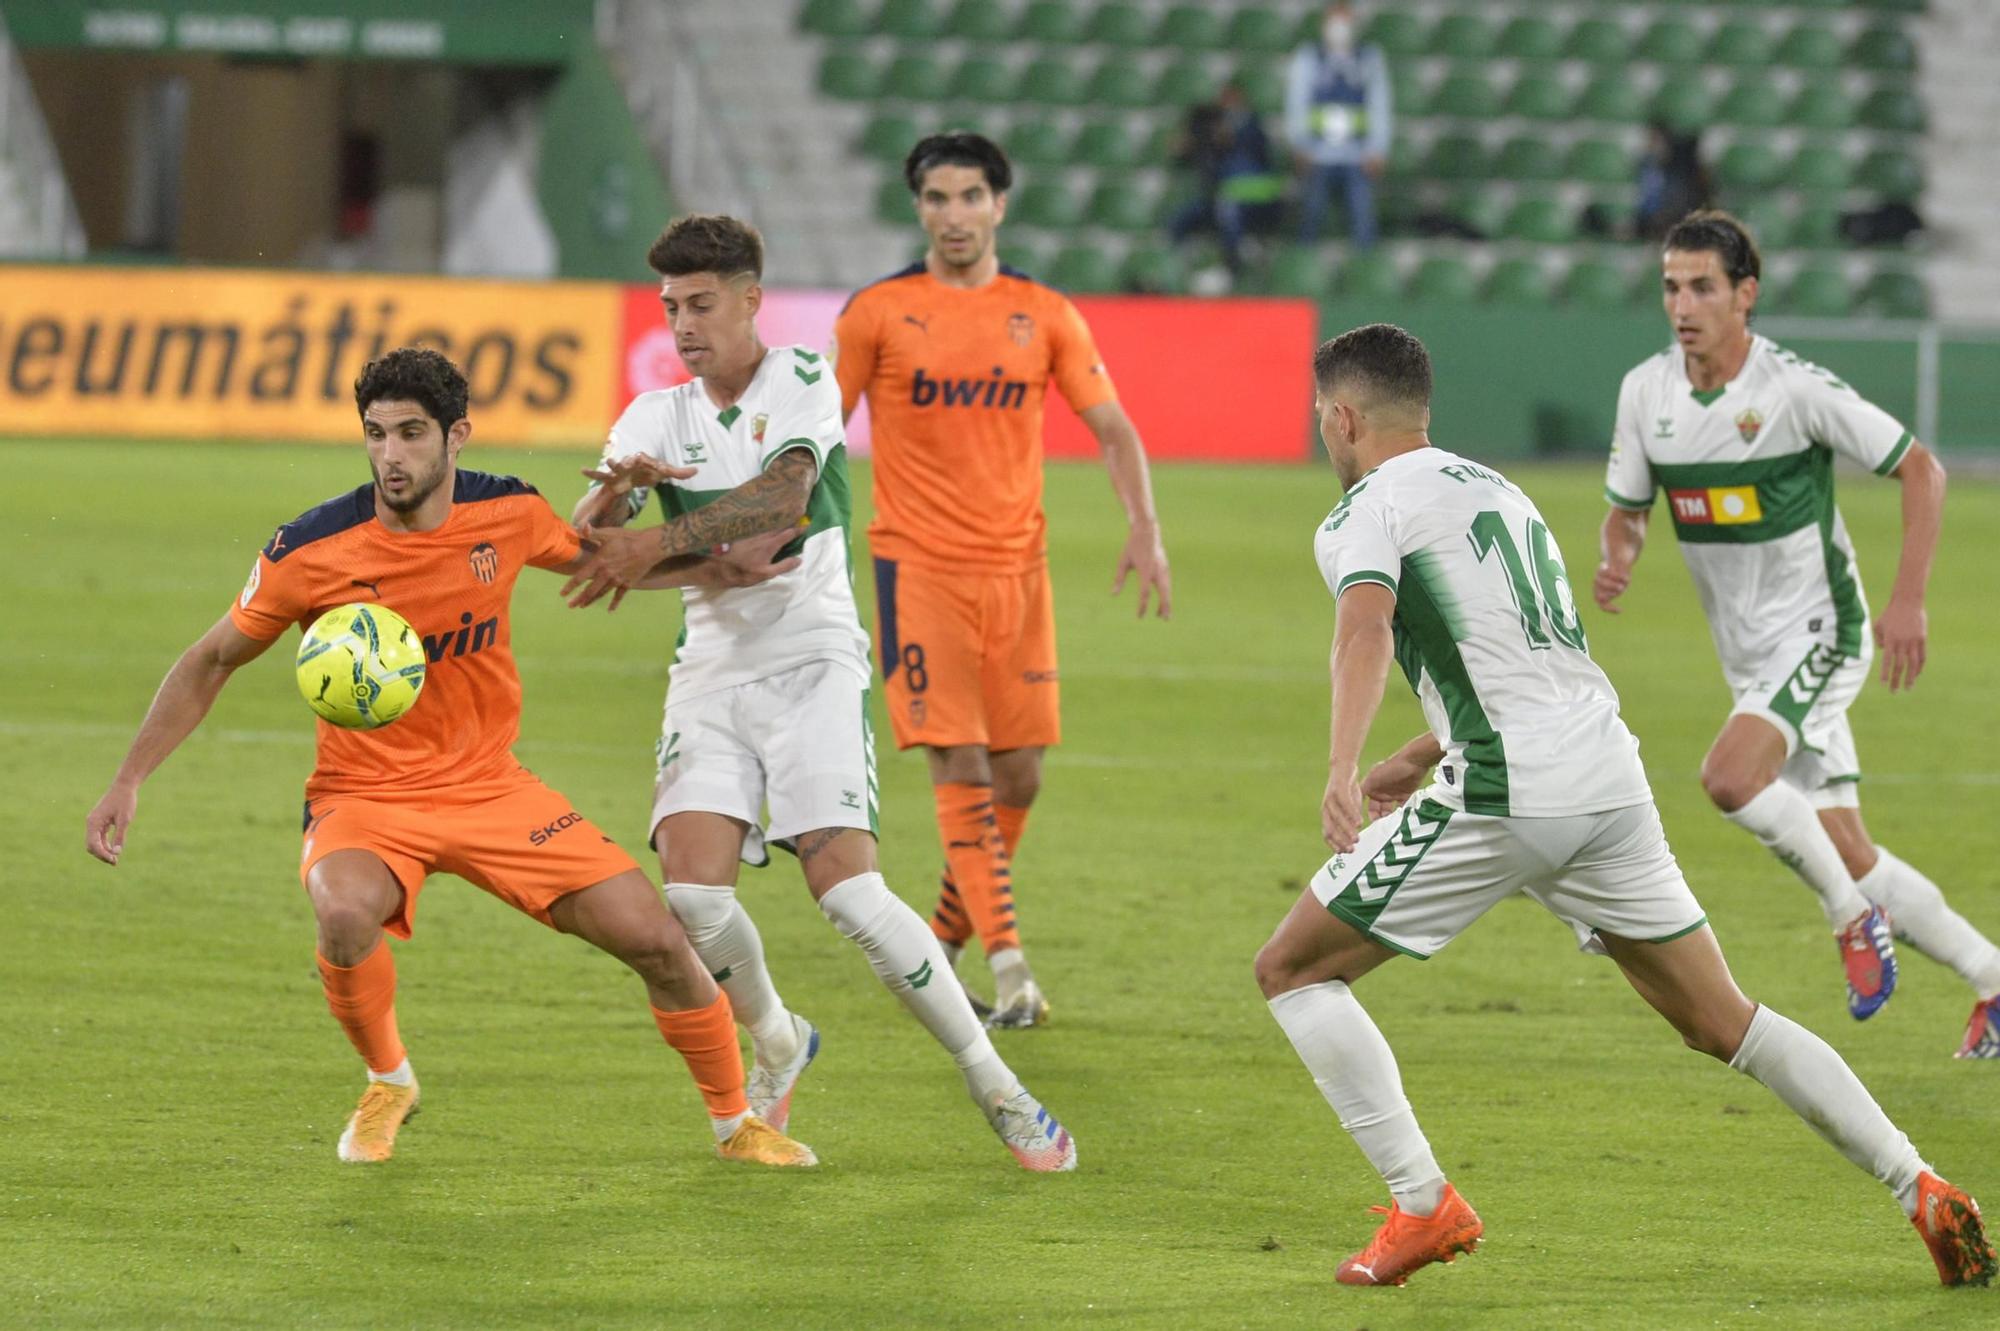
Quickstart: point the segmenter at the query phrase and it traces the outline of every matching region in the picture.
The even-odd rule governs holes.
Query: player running
[[[853,600],[848,538],[850,503],[839,393],[822,356],[804,347],[765,347],[756,331],[763,252],[757,231],[732,217],[693,215],[668,226],[648,253],[678,350],[694,380],[635,398],[617,422],[575,520],[615,526],[638,514],[655,485],[668,519],[625,551],[612,546],[574,580],[579,605],[638,577],[655,561],[768,532],[790,533],[798,568],[755,588],[685,591],[685,629],[670,672],[649,835],[661,858],[669,903],[753,1036],[752,1111],[783,1129],[796,1082],[819,1048],[819,1032],[784,1006],[769,976],[759,934],[735,894],[739,863],[768,864],[767,843],[797,855],[809,891],[831,923],[859,946],[880,979],[953,1057],[976,1104],[1023,1167],[1037,1172],[1074,1169],[1075,1143],[1001,1061],[958,984],[947,982],[950,962],[919,916],[888,888],[876,862],[877,781],[868,715],[868,640]]]
[[[1843,1154],[1890,1187],[1928,1246],[1943,1284],[1988,1283],[1996,1269],[1973,1199],[1935,1175],[1829,1045],[1740,992],[1665,840],[1633,737],[1619,718],[1617,696],[1590,656],[1559,550],[1534,503],[1503,476],[1429,444],[1430,360],[1421,343],[1401,329],[1377,323],[1322,344],[1314,362],[1320,431],[1345,493],[1315,537],[1315,558],[1338,607],[1331,663],[1330,770],[1321,828],[1334,853],[1257,956],[1256,973],[1271,1010],[1329,1103],[1393,1194],[1386,1221],[1365,1249],[1340,1262],[1335,1279],[1349,1285],[1401,1284],[1416,1268],[1472,1250],[1484,1232],[1479,1216],[1445,1178],[1404,1096],[1394,1055],[1350,987],[1397,953],[1428,959],[1501,899],[1521,890],[1575,928],[1586,950],[1611,956],[1638,992],[1693,1046],[1764,1084]],[[1420,699],[1429,729],[1357,780],[1358,763],[1394,659]]]
[[[872,419],[875,516],[868,530],[878,590],[880,652],[887,708],[898,749],[925,746],[947,867],[931,926],[953,963],[976,931],[996,981],[995,1026],[1024,1028],[1047,1021],[1049,1007],[1027,964],[1014,908],[1011,865],[1040,785],[1044,750],[1060,740],[1056,646],[1042,497],[1043,404],[1051,380],[1097,438],[1129,529],[1114,575],[1114,595],[1136,573],[1140,617],[1155,597],[1161,619],[1171,611],[1171,582],[1141,440],[1119,402],[1083,318],[1063,295],[1000,263],[994,246],[1013,173],[1001,148],[978,134],[956,132],[923,138],[905,160],[905,177],[930,244],[923,260],[856,293],[835,323],[836,371],[846,414],[866,395]]]
[[[1945,484],[1943,467],[1898,422],[1842,382],[1747,328],[1759,293],[1760,254],[1746,227],[1724,212],[1696,212],[1665,237],[1662,285],[1677,344],[1639,364],[1622,382],[1606,483],[1607,512],[1593,591],[1599,606],[1614,614],[1642,549],[1656,490],[1667,491],[1668,508],[1735,701],[1702,766],[1702,786],[1725,817],[1753,834],[1817,893],[1846,967],[1850,1014],[1864,1020],[1886,1003],[1898,979],[1890,932],[1961,975],[1977,998],[1957,1056],[2000,1059],[2000,950],[1949,907],[1931,879],[1872,841],[1859,811],[1860,768],[1846,712],[1866,683],[1874,645],[1882,647],[1882,680],[1892,691],[1913,686],[1926,661],[1925,591],[1938,538]],[[1901,483],[1903,536],[1897,581],[1872,632],[1853,551],[1834,499],[1833,466],[1837,454]]]
[[[567,572],[582,563],[579,538],[525,482],[456,466],[470,432],[467,382],[456,366],[435,351],[404,348],[368,364],[355,388],[373,481],[281,526],[258,557],[240,597],[168,674],[110,788],[87,817],[87,849],[105,863],[118,864],[143,780],[195,729],[235,670],[258,657],[291,627],[361,597],[393,608],[426,638],[429,662],[422,704],[388,728],[363,732],[319,723],[317,764],[307,783],[300,873],[318,928],[318,965],[329,1007],[368,1068],[369,1085],[338,1143],[338,1159],[361,1164],[389,1160],[401,1126],[418,1108],[419,1088],[395,1020],[395,965],[383,932],[408,940],[420,891],[430,872],[455,873],[544,924],[582,938],[625,962],[643,979],[660,1033],[683,1056],[705,1100],[722,1158],[781,1166],[811,1166],[814,1154],[750,1114],[731,1010],[637,864],[513,757],[522,694],[510,647],[509,601],[524,566]],[[747,585],[768,575],[709,560],[685,559],[653,572],[646,585]]]

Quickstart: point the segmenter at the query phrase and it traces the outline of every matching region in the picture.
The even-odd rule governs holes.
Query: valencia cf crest
[[[1763,424],[1762,416],[1753,408],[1745,410],[1735,418],[1735,423],[1744,444],[1748,445],[1753,443]]]
[[[768,414],[760,413],[753,417],[752,430],[753,439],[756,444],[762,445],[764,441],[768,422]]]
[[[1034,321],[1027,313],[1017,312],[1008,316],[1007,325],[1009,335],[1016,345],[1024,348],[1030,345],[1034,332]]]
[[[490,543],[482,541],[473,547],[469,553],[469,563],[475,577],[483,584],[491,584],[497,575],[499,564],[497,549]]]

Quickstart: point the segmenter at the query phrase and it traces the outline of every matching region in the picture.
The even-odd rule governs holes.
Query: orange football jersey
[[[424,688],[413,710],[380,731],[349,730],[318,722],[318,761],[306,787],[308,799],[327,794],[450,794],[457,789],[519,770],[510,750],[517,736],[522,692],[511,650],[509,604],[516,579],[525,566],[552,568],[569,562],[580,551],[579,537],[532,487],[518,479],[459,469],[455,476],[452,510],[444,523],[429,532],[397,532],[377,521],[372,484],[327,502],[280,528],[261,553],[229,617],[243,634],[264,641],[276,640],[293,624],[309,624],[325,611],[352,602],[383,604],[403,616],[423,639],[428,664]]]
[[[921,262],[855,293],[835,324],[835,372],[849,413],[866,392],[871,415],[875,516],[869,528],[872,555],[920,566],[1012,571],[1034,566],[1045,557],[1045,525],[1042,504],[1043,419],[1046,390],[1052,380],[1073,409],[1082,412],[1116,397],[1087,326],[1068,297],[1007,266],[980,288],[959,288],[939,282]]]

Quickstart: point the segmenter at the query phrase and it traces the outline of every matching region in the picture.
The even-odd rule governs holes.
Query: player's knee
[[[677,923],[669,919],[663,926],[639,936],[622,939],[617,950],[618,957],[652,987],[665,991],[674,991],[688,982],[697,968],[685,935]]]
[[[1739,809],[1750,802],[1770,781],[1761,774],[1743,770],[1740,766],[1717,760],[1712,753],[1704,762],[1701,773],[1701,782],[1705,792],[1718,809],[1726,813]]]
[[[350,966],[359,963],[375,946],[382,932],[383,916],[378,906],[363,897],[315,894],[314,905],[321,954],[335,966]]]
[[[1288,951],[1274,939],[1262,946],[1254,958],[1253,969],[1257,984],[1266,999],[1275,998],[1299,986],[1300,978],[1298,967]]]

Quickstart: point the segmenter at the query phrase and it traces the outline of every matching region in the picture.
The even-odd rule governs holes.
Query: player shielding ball
[[[300,873],[318,924],[318,967],[330,1009],[367,1066],[369,1085],[338,1143],[339,1159],[360,1164],[389,1160],[401,1125],[418,1109],[419,1087],[397,1027],[395,963],[383,932],[408,940],[427,874],[456,873],[545,925],[579,936],[623,961],[642,978],[661,1035],[683,1056],[705,1100],[722,1157],[771,1165],[812,1166],[813,1153],[751,1116],[730,1008],[637,863],[513,757],[522,694],[511,651],[509,605],[516,580],[527,566],[567,573],[582,564],[580,539],[533,488],[514,478],[460,469],[456,462],[470,432],[467,383],[457,367],[435,351],[405,348],[367,365],[355,389],[373,481],[282,526],[258,556],[246,586],[223,618],[186,652],[165,679],[118,774],[87,820],[87,849],[115,866],[145,778],[195,729],[235,670],[258,657],[290,628],[363,595],[400,613],[424,637],[429,661],[421,705],[383,730],[345,730],[319,722],[317,764],[307,782]],[[746,585],[768,573],[691,557],[649,572],[648,585]]]
[[[610,548],[579,577],[579,604],[643,574],[655,561],[777,531],[797,567],[756,587],[684,591],[685,627],[669,675],[648,837],[660,855],[669,904],[752,1035],[755,1053],[749,1096],[755,1113],[783,1129],[795,1086],[819,1047],[820,1033],[783,1003],[770,977],[759,933],[735,894],[740,862],[768,863],[767,842],[795,853],[809,892],[830,923],[859,946],[880,980],[952,1056],[974,1101],[1019,1163],[1036,1172],[1072,1169],[1077,1151],[1067,1131],[1027,1092],[994,1050],[930,929],[888,886],[878,867],[876,755],[868,715],[868,641],[853,598],[849,546],[850,501],[839,393],[822,355],[801,346],[766,347],[756,330],[763,251],[757,231],[732,217],[692,215],[668,225],[650,251],[669,325],[693,381],[637,397],[618,420],[574,519],[609,526],[630,521],[656,488],[668,520],[635,539],[629,558]]]
[[[1610,955],[1640,994],[1693,1046],[1764,1084],[1844,1155],[1888,1186],[1917,1227],[1945,1284],[1988,1283],[1996,1265],[1972,1199],[1933,1173],[1835,1052],[1816,1036],[1740,993],[1668,846],[1616,694],[1590,656],[1559,550],[1533,501],[1498,473],[1429,444],[1430,360],[1421,342],[1400,329],[1377,323],[1325,343],[1314,357],[1319,428],[1345,493],[1314,538],[1317,563],[1338,608],[1331,663],[1330,772],[1322,807],[1323,834],[1335,852],[1258,955],[1255,972],[1273,1013],[1329,1103],[1393,1194],[1387,1220],[1368,1245],[1338,1266],[1342,1284],[1400,1284],[1418,1267],[1472,1250],[1484,1231],[1479,1216],[1446,1179],[1404,1096],[1394,1054],[1351,990],[1364,975],[1399,954],[1428,959],[1501,899],[1521,890],[1575,928],[1586,949]],[[1358,764],[1393,661],[1401,666],[1421,703],[1429,729],[1357,780]]]
[[[1629,371],[1621,387],[1605,489],[1609,504],[1593,595],[1613,614],[1645,543],[1650,509],[1662,490],[1734,698],[1734,708],[1703,761],[1702,786],[1725,817],[1754,835],[1817,894],[1845,962],[1851,1015],[1865,1020],[1891,996],[1898,976],[1889,933],[1957,971],[1976,998],[1958,1055],[2000,1059],[2000,950],[1947,904],[1936,883],[1871,839],[1859,812],[1860,767],[1847,712],[1866,682],[1874,647],[1882,649],[1882,680],[1893,691],[1913,685],[1924,667],[1927,642],[1925,592],[1941,525],[1945,472],[1932,453],[1894,419],[1837,378],[1748,329],[1759,291],[1760,255],[1747,229],[1727,213],[1697,212],[1676,225],[1665,238],[1662,290],[1676,344]],[[1834,498],[1835,457],[1845,458],[1902,485],[1902,545],[1895,583],[1882,615],[1871,623],[1851,543]]]
[[[1001,263],[994,244],[1013,177],[999,146],[976,133],[956,132],[923,138],[905,159],[905,179],[930,246],[922,260],[855,293],[835,324],[836,367],[844,413],[866,396],[871,415],[875,516],[868,530],[878,593],[878,635],[886,705],[898,749],[925,748],[947,868],[931,926],[953,962],[976,932],[995,978],[995,1026],[1030,1027],[1048,1020],[1049,1006],[1028,965],[1015,910],[1012,863],[1040,786],[1044,751],[1060,739],[1058,665],[1042,496],[1044,403],[1051,381],[1095,436],[1129,527],[1112,582],[1114,595],[1135,575],[1141,617],[1155,597],[1161,619],[1171,612],[1171,580],[1139,434],[1120,403],[1085,322],[1066,296]]]

